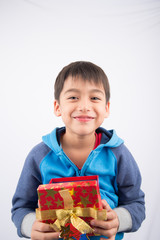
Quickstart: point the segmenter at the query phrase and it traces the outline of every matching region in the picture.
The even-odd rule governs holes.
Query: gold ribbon
[[[41,211],[38,209],[36,209],[36,218],[39,220],[49,220],[47,219],[57,220],[52,224],[49,225],[56,231],[60,231],[61,230],[61,226],[64,227],[67,222],[71,222],[74,227],[83,234],[86,233],[93,233],[93,229],[82,219],[78,217],[91,217],[95,219],[103,220],[107,220],[107,213],[105,209],[99,210],[92,208],[85,208],[77,207],[73,208],[73,200],[67,188],[66,190],[65,190],[63,190],[59,191],[59,192],[62,197],[64,201],[64,209],[57,209]]]

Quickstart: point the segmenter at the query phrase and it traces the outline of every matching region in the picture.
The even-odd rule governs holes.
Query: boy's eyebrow
[[[66,90],[64,94],[66,94],[72,92],[80,92],[80,90],[75,88],[71,88],[71,89]],[[98,93],[99,93],[103,95],[104,95],[104,92],[98,89],[94,89],[90,90],[91,94],[92,92],[95,93],[93,92]]]
[[[79,92],[79,90],[75,88],[72,88],[67,90],[63,93],[66,94],[70,92]]]
[[[97,89],[94,89],[90,91],[94,93],[95,91],[95,93],[99,93],[103,95],[104,95],[104,92],[101,90]]]

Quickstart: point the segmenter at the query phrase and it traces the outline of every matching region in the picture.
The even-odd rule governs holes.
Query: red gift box
[[[44,222],[52,224],[53,223],[52,227],[57,231],[61,228],[62,232],[68,228],[71,235],[71,226],[69,229],[68,225],[72,225],[72,231],[74,225],[75,231],[73,234],[74,238],[76,231],[76,226],[81,224],[76,222],[73,225],[72,221],[82,221],[82,229],[78,227],[79,236],[86,231],[87,235],[94,235],[89,225],[90,220],[94,218],[99,219],[106,219],[106,210],[102,210],[102,206],[99,188],[98,180],[98,176],[86,176],[82,177],[74,177],[64,178],[52,179],[49,184],[44,185],[40,185],[37,190],[38,192],[38,205],[39,207],[36,211],[37,218]],[[84,225],[86,221],[87,225]],[[57,230],[57,226],[60,228]],[[55,223],[59,225],[55,225],[54,227]],[[57,222],[58,217],[58,223]]]

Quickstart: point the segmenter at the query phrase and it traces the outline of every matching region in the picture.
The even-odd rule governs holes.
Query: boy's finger
[[[111,212],[107,212],[107,220],[112,220],[116,218],[117,218],[117,216],[115,212],[113,211],[109,211]]]
[[[46,233],[42,232],[36,232],[36,231],[32,233],[31,239],[35,240],[39,240],[43,239],[48,240],[59,239],[59,234],[61,233],[55,232],[44,232]]]
[[[113,235],[115,238],[115,236],[117,232],[116,233],[116,229],[113,228],[109,230],[108,230],[97,228],[95,228],[95,234],[99,234],[105,236],[106,236],[110,239],[112,239]]]
[[[36,221],[34,225],[34,230],[41,232],[56,232],[53,230],[54,229],[49,226],[51,225],[38,221]]]
[[[93,228],[97,228],[107,230],[111,230],[109,229],[116,228],[117,230],[118,226],[117,219],[112,219],[114,220],[109,220],[105,221],[101,220],[92,220],[90,223]]]
[[[108,240],[115,240],[115,236],[110,237],[112,238],[108,238]],[[100,240],[106,240],[106,238],[100,238]]]
[[[97,230],[97,228],[102,229],[106,229],[104,230],[109,229],[110,229],[110,224],[108,227],[107,221],[99,220],[92,220],[90,223],[93,228],[94,226]]]

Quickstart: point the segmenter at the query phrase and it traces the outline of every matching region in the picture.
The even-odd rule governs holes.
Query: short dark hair
[[[54,95],[55,99],[59,101],[60,95],[64,85],[65,80],[70,76],[75,77],[80,77],[84,80],[91,81],[89,82],[93,82],[96,84],[102,84],[104,88],[106,97],[106,103],[109,101],[110,97],[110,88],[108,79],[104,71],[98,66],[90,62],[82,61],[75,61],[77,62],[73,62],[63,68],[58,75],[55,82],[54,89]]]

